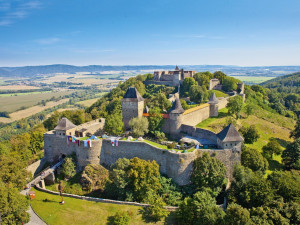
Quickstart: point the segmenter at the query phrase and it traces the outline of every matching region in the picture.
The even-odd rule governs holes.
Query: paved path
[[[49,175],[49,174],[54,172],[63,162],[63,159],[56,164],[50,168],[42,172],[43,175],[38,176],[26,185],[28,187],[30,187],[37,184],[43,179]],[[30,206],[28,211],[27,211],[30,215],[30,221],[25,225],[47,225],[33,210],[31,206]],[[30,190],[30,188],[23,190],[20,193],[24,195],[27,195]]]

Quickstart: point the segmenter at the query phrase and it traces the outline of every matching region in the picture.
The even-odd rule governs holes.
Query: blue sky
[[[97,64],[102,65],[122,65],[177,64],[181,65],[194,64],[215,64],[249,66],[276,65],[300,65],[300,0],[294,0],[183,0],[36,0],[0,0],[0,66],[20,66],[27,65],[62,64],[85,65]]]

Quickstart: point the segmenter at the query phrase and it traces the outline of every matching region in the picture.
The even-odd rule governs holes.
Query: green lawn
[[[212,90],[216,95],[216,97],[228,97],[228,94],[225,93],[221,91],[217,90]]]
[[[224,118],[226,118],[228,115],[228,109],[226,108],[224,108],[220,110],[219,111],[218,117],[211,117],[207,119],[196,125],[196,127],[200,128],[207,129],[209,125],[213,123],[215,121],[219,121],[219,119]]]
[[[148,140],[144,140],[144,142],[145,142],[152,145],[157,147],[163,149],[169,150],[166,145],[162,145],[155,142],[153,142]]]
[[[121,211],[128,211],[131,216],[130,224],[134,225],[143,224],[154,224],[158,225],[163,224],[173,224],[175,223],[173,214],[170,215],[166,222],[162,221],[157,223],[147,223],[143,218],[141,213],[143,208],[136,206],[122,205],[106,203],[100,203],[72,198],[64,197],[65,204],[60,206],[61,196],[53,195],[36,190],[36,198],[30,202],[33,208],[39,216],[45,220],[49,225],[56,225],[65,224],[63,225],[74,224],[78,225],[82,224],[86,225],[95,224],[108,224],[109,217],[110,217]]]

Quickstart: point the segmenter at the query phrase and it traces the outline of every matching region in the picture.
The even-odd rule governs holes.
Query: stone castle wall
[[[210,114],[209,105],[205,107],[187,114],[184,114],[183,117],[183,124],[194,126],[206,119],[209,118]]]
[[[223,98],[218,98],[219,102],[218,103],[218,108],[219,110],[225,108],[227,104],[230,97],[225,97]]]
[[[99,158],[102,146],[102,141],[100,140],[96,140],[92,141],[92,146],[91,148],[87,147],[84,147],[83,141],[79,147],[77,143],[68,142],[66,136],[57,136],[51,133],[51,131],[45,134],[44,135],[44,147],[45,157],[48,161],[52,162],[58,160],[60,156],[61,157],[73,154],[75,153],[77,157],[78,161],[78,165],[79,167],[83,167],[89,164],[98,164],[100,160]]]
[[[201,156],[203,152],[207,152],[211,155],[214,155],[226,165],[227,169],[228,177],[231,178],[233,163],[240,161],[240,155],[238,152],[234,152],[230,150],[221,150],[217,149],[213,150],[204,149],[198,150],[188,153],[173,153],[167,150],[161,149],[144,142],[126,141],[120,141],[118,146],[113,147],[110,140],[101,139],[92,141],[92,148],[84,147],[82,143],[81,147],[74,143],[68,143],[66,138],[56,136],[48,132],[44,135],[45,145],[45,156],[48,161],[53,161],[64,155],[69,155],[73,153],[76,153],[78,160],[79,167],[82,168],[88,164],[97,164],[99,163],[107,167],[111,166],[120,158],[126,158],[130,159],[136,157],[146,160],[155,160],[160,167],[160,172],[174,179],[175,182],[180,185],[185,185],[190,183],[190,177],[192,170],[194,158]]]
[[[77,130],[83,129],[87,129],[87,132],[91,134],[98,135],[99,135],[103,132],[105,124],[105,120],[106,119],[103,118],[99,119],[93,120],[77,126],[76,129]]]
[[[209,118],[210,116],[210,108],[208,103],[206,107],[204,107],[200,108],[189,113],[185,113],[182,120],[185,125],[195,126],[204,120]],[[225,108],[228,102],[229,97],[225,97],[227,98],[219,98],[218,108],[218,110]]]

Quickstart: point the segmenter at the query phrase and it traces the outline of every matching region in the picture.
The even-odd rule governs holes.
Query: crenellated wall
[[[119,141],[119,146],[112,146],[110,140],[103,139],[97,140],[93,140],[91,148],[78,145],[74,143],[67,142],[66,137],[62,137],[56,136],[48,132],[49,133],[44,134],[45,148],[45,158],[49,161],[53,161],[64,155],[69,155],[76,152],[79,166],[82,168],[88,164],[97,164],[99,163],[107,167],[111,166],[120,158],[126,158],[130,159],[136,157],[146,160],[155,160],[160,167],[160,172],[174,179],[175,182],[180,185],[185,185],[190,183],[190,177],[192,170],[194,158],[201,156],[203,152],[207,152],[211,155],[213,155],[224,163],[228,169],[228,177],[231,178],[233,164],[238,161],[240,161],[240,152],[234,152],[230,149],[224,150],[215,149],[211,150],[205,149],[200,149],[187,153],[174,153],[170,151],[158,148],[145,142],[131,141]],[[209,135],[211,131],[207,131],[207,135]],[[193,132],[197,134],[197,129]]]

